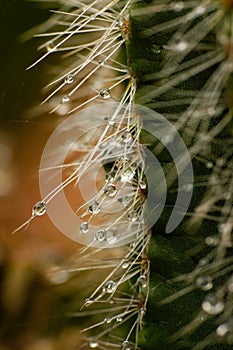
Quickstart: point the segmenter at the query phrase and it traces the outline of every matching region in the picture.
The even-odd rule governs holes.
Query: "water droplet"
[[[211,169],[213,167],[213,163],[212,162],[207,162],[206,167],[206,168]]]
[[[129,262],[128,261],[124,261],[121,266],[123,269],[127,269],[129,266]]]
[[[133,179],[135,175],[135,171],[131,169],[126,169],[128,170],[125,170],[123,174],[120,175],[120,178],[121,182],[129,182]]]
[[[232,225],[229,223],[223,223],[218,225],[219,232],[223,234],[230,233],[232,232]]]
[[[196,283],[197,287],[205,291],[212,289],[213,286],[212,277],[208,275],[204,276],[201,276],[197,278]]]
[[[127,143],[131,142],[133,138],[131,132],[128,130],[127,130],[123,132],[121,136],[122,141],[125,143]]]
[[[112,322],[112,318],[106,318],[105,317],[104,322],[108,324]]]
[[[89,226],[88,222],[83,222],[82,224],[81,222],[80,228],[80,232],[84,234],[86,234],[89,230]]]
[[[110,244],[112,244],[116,242],[116,230],[112,229],[106,229],[105,232],[105,240]]]
[[[111,174],[106,174],[105,179],[106,182],[113,182],[114,180],[114,176]]]
[[[200,5],[196,7],[195,10],[194,9],[196,15],[201,15],[205,13],[206,8],[203,6]]]
[[[160,54],[163,48],[161,45],[158,45],[154,44],[153,46],[152,44],[151,51],[155,54]]]
[[[119,315],[116,319],[116,323],[117,321],[118,323],[122,322],[123,318],[120,316]]]
[[[230,325],[227,321],[226,323],[221,324],[217,327],[216,331],[217,335],[222,337],[226,335],[230,330]]]
[[[85,298],[85,305],[89,305],[93,303],[94,302],[91,298],[87,298],[86,300]]]
[[[213,107],[209,107],[207,110],[208,115],[211,117],[215,115],[216,113],[216,109]]]
[[[69,272],[64,270],[61,270],[57,269],[57,271],[54,271],[54,270],[49,273],[48,277],[51,283],[58,285],[67,282],[70,276]]]
[[[185,191],[189,192],[193,190],[193,184],[191,183],[184,185],[183,188]]]
[[[74,82],[75,76],[72,74],[68,74],[65,78],[65,83],[68,84],[72,84]]]
[[[177,11],[182,11],[184,8],[184,3],[182,2],[175,2],[177,3],[173,3],[170,5],[173,10],[179,12]]]
[[[113,281],[109,280],[111,281],[107,281],[104,285],[103,290],[104,293],[108,293],[110,294],[114,292],[115,292],[115,291],[117,288],[117,284]]]
[[[68,103],[70,101],[70,97],[68,95],[64,95],[62,99],[62,103]]]
[[[127,341],[124,341],[121,345],[121,350],[134,350],[133,346]]]
[[[106,240],[105,234],[105,230],[98,230],[97,232],[96,230],[95,236],[95,240],[99,241],[97,242],[102,242]]]
[[[94,14],[90,16],[89,19],[90,20],[92,21],[95,20],[97,15],[95,14]]]
[[[163,145],[166,145],[173,141],[174,137],[174,135],[165,135],[161,136],[161,141]]]
[[[105,64],[105,60],[99,59],[98,62],[99,65],[104,65]]]
[[[102,117],[104,122],[108,123],[110,125],[114,125],[114,120],[112,120],[111,116],[106,115]]]
[[[104,194],[105,192],[106,196],[110,197],[114,197],[115,196],[117,192],[116,187],[114,184],[111,183],[107,185],[106,186],[104,189]]]
[[[182,52],[186,50],[188,46],[188,43],[184,41],[179,41],[181,42],[176,43],[175,48],[176,50]]]
[[[105,88],[104,88],[100,90],[99,93],[99,94],[102,98],[107,99],[111,97],[111,94],[109,89]]]
[[[54,42],[50,41],[52,42],[48,42],[46,46],[46,50],[48,53],[54,51],[55,50],[55,46]]]
[[[96,201],[95,201],[89,206],[88,211],[94,214],[96,214],[100,212],[100,207],[98,202]]]
[[[96,340],[90,340],[89,343],[89,348],[93,348],[91,349],[96,348],[100,345],[99,344]]]
[[[149,285],[148,284],[147,277],[143,275],[139,277],[137,281],[137,283],[140,287],[145,288]]]
[[[220,313],[224,310],[224,302],[220,300],[213,294],[208,294],[210,295],[207,295],[202,304],[202,310],[211,315],[216,315]]]
[[[209,264],[209,262],[208,258],[204,257],[205,258],[201,258],[198,263],[200,267],[201,266],[204,266],[208,264]]]
[[[36,203],[33,207],[32,212],[32,216],[41,216],[45,214],[46,212],[46,203],[42,201],[40,201]]]
[[[218,158],[216,162],[216,165],[220,167],[223,167],[225,163],[225,159],[223,158]]]
[[[147,188],[147,185],[145,181],[144,180],[140,180],[139,182],[139,186],[141,190],[143,190]]]
[[[145,307],[141,307],[139,310],[139,311],[142,316],[145,315],[146,311]]]
[[[216,236],[208,236],[207,238],[206,236],[205,242],[207,245],[212,246],[217,246],[219,243],[219,238]]]
[[[124,196],[126,197],[121,197],[116,200],[124,206],[126,206],[130,203],[131,199],[129,196]]]
[[[131,211],[127,214],[129,215],[127,216],[129,221],[133,223],[137,222],[138,220],[138,213],[135,211]]]
[[[115,243],[116,239],[116,233],[114,229],[105,229],[107,230],[102,229],[97,231],[96,230],[95,236],[95,240],[99,241],[97,242],[101,242],[105,241],[111,244]]]

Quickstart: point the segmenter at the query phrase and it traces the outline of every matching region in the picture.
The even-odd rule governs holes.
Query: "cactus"
[[[36,217],[47,213],[64,234],[84,246],[73,269],[67,267],[67,272],[106,268],[107,272],[98,286],[84,302],[84,308],[89,307],[91,311],[80,311],[77,315],[94,316],[92,324],[85,327],[87,335],[81,348],[143,350],[166,349],[230,349],[233,343],[232,298],[233,287],[232,270],[232,114],[231,110],[232,62],[232,17],[233,5],[231,1],[204,0],[162,1],[67,1],[59,0],[59,7],[44,25],[46,32],[39,35],[49,37],[40,48],[45,52],[28,68],[32,68],[53,53],[63,53],[67,60],[67,67],[56,68],[56,78],[47,86],[50,90],[44,101],[51,107],[51,112],[67,116],[51,137],[45,148],[41,163],[41,200],[33,206],[31,218],[19,228],[26,226]],[[74,182],[74,193],[81,194],[84,200],[69,212],[70,206],[64,205],[63,192]],[[55,210],[61,204],[64,218]],[[50,185],[48,177],[59,179]],[[92,189],[93,178],[97,187]],[[103,261],[97,263],[93,256]],[[187,146],[189,157],[185,152]]]

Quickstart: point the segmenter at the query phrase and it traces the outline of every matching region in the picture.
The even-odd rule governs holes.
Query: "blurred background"
[[[78,245],[59,233],[46,216],[35,218],[26,230],[21,230],[12,235],[10,234],[14,230],[30,217],[32,207],[40,198],[38,183],[38,168],[43,148],[56,122],[53,115],[48,115],[42,108],[35,112],[43,98],[41,90],[46,83],[46,68],[48,63],[43,62],[31,70],[25,70],[40,54],[37,50],[39,39],[25,40],[24,33],[41,23],[49,16],[49,9],[54,8],[54,2],[47,2],[43,4],[21,0],[0,0],[0,61],[1,67],[0,90],[0,314],[0,350],[8,350],[12,349],[23,350],[59,350],[79,348],[79,335],[76,319],[67,317],[68,313],[78,310],[83,297],[79,280],[72,278],[67,282],[66,273],[60,274],[49,273],[60,269],[67,260],[76,253]]]

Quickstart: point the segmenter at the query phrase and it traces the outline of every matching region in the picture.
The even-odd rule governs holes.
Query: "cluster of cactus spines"
[[[167,0],[135,1],[59,0],[60,7],[44,25],[46,32],[39,35],[50,38],[40,47],[46,52],[32,67],[52,53],[63,53],[68,63],[67,68],[62,70],[48,87],[52,89],[48,94],[44,102],[50,102],[54,113],[69,114],[79,109],[77,123],[82,132],[72,151],[73,163],[59,164],[59,157],[50,167],[68,169],[66,179],[47,194],[33,208],[31,218],[22,226],[26,226],[34,217],[43,215],[56,196],[72,183],[79,184],[96,163],[101,165],[105,172],[105,179],[99,180],[98,190],[79,205],[76,213],[84,220],[71,236],[75,240],[84,242],[86,246],[78,258],[78,267],[67,271],[73,272],[101,268],[112,269],[84,303],[84,307],[91,307],[90,311],[82,311],[83,315],[93,315],[96,311],[96,321],[85,329],[88,333],[82,348],[134,350],[140,347],[144,350],[165,349],[231,349],[233,342],[233,269],[232,244],[233,212],[232,208],[233,190],[232,173],[233,169],[232,112],[233,28],[233,2],[220,0],[189,0],[173,1]],[[160,113],[176,127],[186,144],[193,161],[195,182],[187,185],[186,191],[194,191],[192,202],[185,221],[169,235],[163,233],[171,210],[178,185],[173,173],[167,197],[167,205],[151,234],[143,219],[143,213],[147,189],[145,178],[144,148],[146,144],[168,171],[171,161],[164,148],[171,140],[166,134],[158,141],[143,132],[143,127],[135,107],[135,102],[146,106]],[[90,259],[104,247],[112,247],[115,252],[112,260],[104,260],[102,267]],[[86,106],[90,106],[87,113],[81,109]],[[70,129],[75,127],[71,122]]]
[[[72,147],[66,146],[74,161],[63,164],[60,153],[53,149],[53,159],[50,153],[50,163],[41,163],[41,182],[46,183],[47,191],[50,187],[48,183],[50,172],[62,169],[66,179],[48,191],[39,202],[34,205],[31,217],[23,226],[28,224],[32,219],[49,211],[49,206],[53,204],[55,198],[71,184],[78,185],[84,198],[84,202],[76,208],[75,213],[81,219],[79,227],[68,233],[69,237],[86,245],[77,259],[78,267],[66,268],[66,274],[100,268],[96,261],[91,263],[92,257],[105,247],[113,248],[111,261],[102,261],[101,268],[112,269],[98,286],[84,302],[83,309],[89,308],[91,310],[81,312],[81,316],[96,315],[94,323],[81,330],[88,334],[84,339],[83,348],[120,349],[134,349],[138,347],[138,336],[148,297],[149,287],[149,264],[147,253],[150,238],[150,234],[143,218],[143,211],[147,186],[144,171],[143,147],[140,143],[141,122],[138,114],[134,107],[134,99],[136,88],[136,80],[130,69],[125,63],[125,43],[128,39],[129,29],[128,11],[131,1],[105,1],[104,3],[97,1],[70,2],[62,1],[64,7],[56,11],[53,19],[48,21],[47,26],[51,31],[40,35],[50,38],[40,48],[46,50],[45,54],[36,62],[32,64],[31,68],[52,53],[63,52],[73,63],[47,86],[53,89],[43,101],[55,103],[50,113],[73,113],[67,123],[58,128],[58,138],[62,140],[76,128],[77,132]],[[105,170],[104,176],[96,178],[95,190],[88,189],[94,184],[86,183],[86,177],[91,178],[93,173],[98,173],[99,169]],[[77,114],[73,114],[77,109],[81,109]],[[55,275],[59,275],[59,271],[54,271]],[[66,139],[68,143],[74,140]],[[83,110],[86,105],[91,106]],[[122,249],[116,248],[123,245]]]

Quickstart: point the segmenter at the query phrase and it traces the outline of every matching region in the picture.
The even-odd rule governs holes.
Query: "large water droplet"
[[[110,197],[114,197],[115,196],[117,192],[116,187],[114,184],[110,183],[111,184],[106,185],[104,189],[104,194],[105,192],[106,196]]]
[[[103,292],[105,293],[109,293],[109,294],[113,293],[116,289],[117,288],[117,284],[113,281],[109,280],[111,281],[107,281],[104,285],[103,288]]]
[[[75,76],[72,74],[68,74],[65,78],[65,83],[68,84],[72,84],[74,82]]]
[[[111,94],[109,89],[105,88],[104,88],[100,90],[99,93],[100,97],[101,97],[105,99],[107,99],[111,97]]]
[[[36,203],[33,207],[32,212],[32,216],[41,216],[45,214],[46,212],[46,203],[42,201],[40,201]]]
[[[80,232],[84,234],[86,234],[89,230],[89,226],[88,222],[83,222],[82,224],[81,222],[80,228]]]
[[[212,289],[213,286],[212,277],[208,275],[204,276],[201,276],[197,278],[196,282],[196,286],[201,289],[205,291]]]
[[[214,294],[211,294],[207,295],[202,304],[202,309],[207,313],[211,315],[216,315],[220,313],[224,310],[224,302],[216,297]]]

